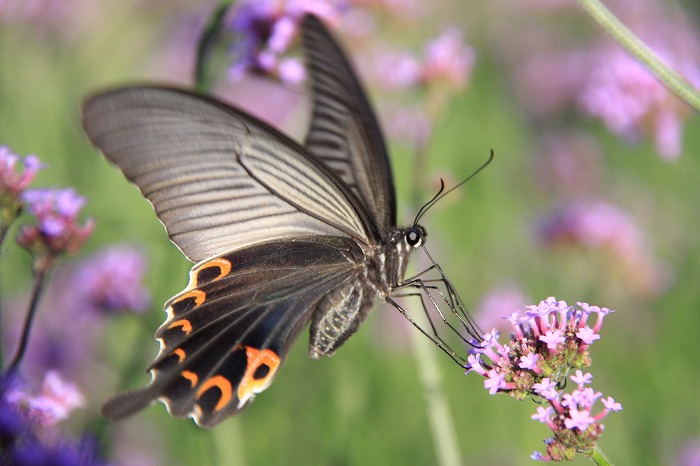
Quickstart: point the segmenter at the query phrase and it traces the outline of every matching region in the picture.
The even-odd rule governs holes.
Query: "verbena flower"
[[[140,251],[133,247],[125,245],[119,245],[105,248],[83,261],[75,271],[71,279],[71,285],[68,290],[71,297],[69,301],[80,308],[80,312],[93,313],[123,311],[144,312],[150,304],[150,295],[143,282],[147,266],[146,258]]]
[[[426,49],[424,62],[421,72],[421,81],[425,84],[440,80],[445,82],[455,89],[463,89],[468,82],[476,56],[474,49],[464,43],[461,31],[455,27],[451,27],[443,32],[439,37],[428,43]]]
[[[619,48],[601,49],[596,55],[597,59],[592,66],[587,84],[582,91],[579,98],[580,105],[588,114],[601,119],[612,132],[634,142],[644,134],[648,134],[652,137],[658,153],[667,160],[679,157],[682,147],[683,121],[690,112],[684,103],[674,95],[662,84],[639,62]],[[700,87],[700,68],[695,63],[686,61],[677,54],[668,51],[660,54],[681,74],[687,76],[696,87]]]
[[[306,13],[313,13],[325,21],[332,21],[337,18],[340,7],[328,2],[316,0],[278,1],[254,1],[248,0],[240,3],[227,20],[227,27],[237,36],[231,51],[234,61],[229,73],[230,79],[239,80],[249,71],[262,73],[271,76],[275,76],[288,83],[298,83],[305,78],[304,67],[298,58],[285,56],[298,33],[299,20]]]
[[[495,328],[499,330],[508,329],[509,323],[501,317],[513,309],[517,309],[523,306],[530,301],[519,286],[515,283],[511,282],[505,282],[497,285],[480,298],[474,309],[473,314],[476,320],[482,328]]]
[[[539,220],[536,232],[544,245],[551,247],[564,245],[577,246],[593,250],[601,250],[611,255],[614,267],[618,269],[632,287],[643,292],[654,294],[663,288],[666,283],[666,276],[661,268],[654,262],[643,233],[630,214],[614,204],[594,199],[581,199],[561,204]]]
[[[36,155],[29,155],[23,158],[15,154],[6,146],[0,146],[0,228],[5,229],[11,224],[20,213],[22,206],[21,196],[24,191],[32,182],[36,174],[43,166]],[[22,164],[21,168],[17,165],[20,160]]]
[[[535,452],[531,458],[544,461],[559,461],[572,458],[578,451],[590,456],[603,430],[602,419],[611,411],[619,411],[623,407],[610,397],[602,399],[602,394],[588,387],[593,376],[580,370],[591,363],[588,347],[600,337],[599,333],[605,316],[614,311],[580,302],[574,307],[550,297],[536,305],[529,306],[513,313],[507,317],[514,329],[509,344],[501,344],[498,340],[499,334],[495,330],[484,335],[481,343],[475,345],[468,357],[467,373],[474,372],[485,377],[484,386],[490,394],[505,393],[519,400],[531,397],[541,400],[549,405],[539,406],[532,419],[546,424],[553,432],[554,436],[546,441],[546,454]],[[568,376],[575,388],[568,394],[563,391]],[[598,400],[603,408],[596,406]]]
[[[584,14],[570,9],[554,8],[542,15],[545,2],[522,2],[510,5],[508,9],[520,8],[515,14],[526,17],[527,30],[511,31],[517,25],[510,21],[501,25],[509,31],[508,37],[519,37],[519,42],[503,40],[503,55],[514,63],[514,70],[510,73],[519,98],[527,112],[538,120],[552,120],[560,123],[562,115],[568,115],[573,110],[589,117],[600,119],[609,130],[628,142],[636,142],[644,138],[652,140],[659,155],[668,161],[677,158],[682,150],[682,138],[685,120],[692,114],[690,107],[658,81],[648,69],[616,44],[611,44],[606,35],[596,31],[587,39],[583,34],[571,35],[572,14]],[[677,6],[644,0],[631,1],[623,0],[617,8],[623,22],[632,30],[665,62],[696,88],[700,86],[700,35],[697,27],[687,20],[690,15]],[[541,3],[540,7],[533,8],[534,3]]]
[[[96,442],[88,438],[76,440],[63,437],[57,432],[51,432],[52,435],[47,435],[47,429],[53,429],[52,425],[45,425],[38,422],[29,412],[26,405],[23,401],[12,400],[13,394],[23,390],[22,383],[19,379],[4,377],[0,381],[0,446],[0,464],[10,464],[19,466],[48,465],[77,465],[88,466],[105,464],[100,459]]]
[[[74,409],[85,406],[85,398],[77,386],[63,377],[58,371],[50,370],[45,375],[40,392],[36,394],[25,386],[17,387],[8,391],[6,396],[7,400],[21,407],[26,413],[28,417],[45,426],[52,426],[61,421],[66,420]]]
[[[37,223],[30,225],[24,225],[21,229],[17,240],[20,245],[31,252],[37,257],[54,258],[64,253],[77,251],[90,235],[94,227],[93,219],[89,219],[81,225],[77,220],[81,209],[85,203],[85,198],[76,194],[72,188],[65,189],[42,189],[28,190],[23,193],[22,199],[26,206],[29,213],[35,217]]]

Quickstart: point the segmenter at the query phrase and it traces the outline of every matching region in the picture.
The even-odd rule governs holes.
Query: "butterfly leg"
[[[434,334],[431,335],[412,319],[401,305],[393,299],[389,297],[385,298],[387,302],[393,306],[419,331],[450,357],[454,362],[463,368],[466,361],[463,357],[459,356],[438,334],[430,317],[423,297],[421,293],[409,293],[394,296],[401,298],[418,296],[429,321]]]

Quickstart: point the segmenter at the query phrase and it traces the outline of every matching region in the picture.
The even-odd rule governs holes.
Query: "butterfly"
[[[427,232],[416,223],[404,228],[397,227],[394,184],[386,147],[378,123],[361,84],[340,47],[318,18],[306,14],[301,23],[302,42],[313,100],[311,124],[304,146],[242,110],[184,89],[153,86],[123,87],[88,97],[82,108],[82,125],[91,142],[135,184],[152,204],[170,239],[194,264],[185,289],[165,303],[166,320],[155,333],[161,350],[149,368],[153,379],[147,387],[118,394],[103,404],[102,413],[111,420],[125,417],[160,399],[175,417],[192,417],[199,426],[210,428],[244,408],[271,383],[295,339],[310,321],[308,352],[312,358],[332,355],[358,328],[378,301],[388,300],[407,285],[404,278],[410,253],[423,244]]]

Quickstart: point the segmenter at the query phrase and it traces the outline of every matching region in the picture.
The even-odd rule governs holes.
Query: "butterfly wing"
[[[307,14],[302,21],[302,43],[306,58],[306,67],[311,80],[313,97],[313,112],[309,132],[305,142],[311,153],[333,170],[357,196],[370,212],[374,223],[383,229],[396,225],[396,211],[394,185],[387,151],[379,125],[361,84],[342,50],[319,19]]]
[[[172,415],[179,417],[193,417],[200,426],[210,427],[244,408],[257,393],[265,389],[271,382],[295,338],[309,319],[318,302],[332,290],[357,277],[363,258],[361,247],[348,237],[308,237],[292,241],[274,241],[259,244],[199,263],[191,270],[189,287],[166,303],[168,318],[155,334],[161,343],[160,353],[151,366],[152,381],[146,388],[117,395],[103,406],[103,415],[113,419],[124,417],[146,406],[157,398],[163,401]]]
[[[172,240],[191,261],[196,262],[263,241],[309,235],[338,235],[354,237],[369,243],[371,220],[359,205],[357,198],[328,168],[308,154],[304,148],[278,131],[253,117],[218,101],[183,90],[160,87],[126,87],[96,95],[86,101],[82,110],[83,127],[91,140],[136,185],[151,203]]]

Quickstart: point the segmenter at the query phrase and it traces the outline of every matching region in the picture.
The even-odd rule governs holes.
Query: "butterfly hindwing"
[[[83,125],[92,142],[136,185],[151,203],[173,242],[194,262],[226,253],[234,246],[238,248],[270,239],[309,235],[345,235],[367,240],[370,221],[357,206],[357,199],[326,167],[309,155],[305,148],[273,128],[249,115],[216,100],[184,90],[161,87],[138,86],[117,89],[95,95],[85,102],[82,113]]]
[[[298,334],[310,318],[317,303],[326,295],[357,276],[362,258],[361,248],[352,240],[340,237],[310,237],[301,240],[264,243],[198,263],[192,270],[188,287],[166,303],[167,321],[157,330],[156,337],[161,343],[161,351],[150,367],[152,378],[150,387],[129,394],[135,410],[155,399],[162,400],[174,416],[193,417],[202,427],[211,427],[246,406],[256,394],[268,386]],[[124,395],[118,396],[114,402],[108,402],[103,411],[106,416],[113,418],[131,414],[124,405]]]
[[[310,128],[305,143],[311,152],[335,172],[355,193],[370,212],[374,223],[383,228],[396,225],[396,211],[393,179],[387,151],[379,124],[361,84],[357,78],[345,54],[318,18],[307,14],[302,21],[302,44],[306,59],[306,67],[311,83],[313,107]]]

